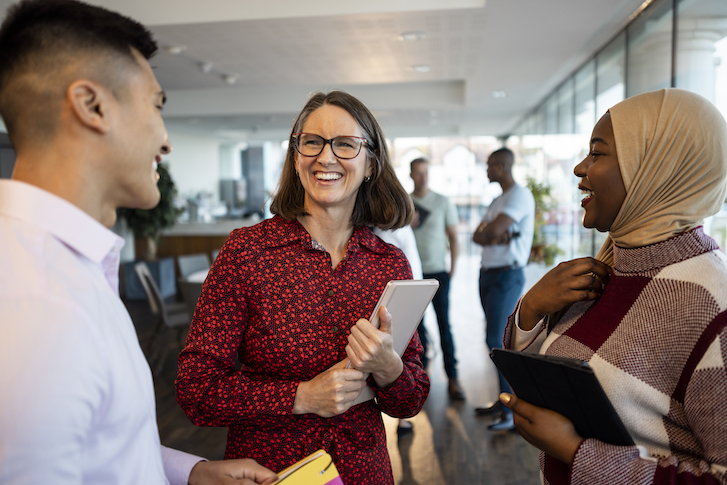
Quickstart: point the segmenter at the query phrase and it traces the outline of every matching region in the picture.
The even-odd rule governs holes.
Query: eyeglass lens
[[[330,142],[334,155],[339,158],[346,159],[355,158],[360,152],[363,140],[353,137],[340,136],[327,140],[318,135],[312,134],[300,134],[298,137],[297,148],[300,153],[305,156],[316,156],[321,154],[326,143]]]

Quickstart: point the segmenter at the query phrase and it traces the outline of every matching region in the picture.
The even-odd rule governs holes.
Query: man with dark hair
[[[515,154],[506,147],[493,152],[487,160],[487,174],[490,181],[498,183],[502,189],[502,194],[493,200],[473,236],[473,241],[482,246],[481,268],[479,282],[480,297],[486,320],[486,342],[489,348],[501,348],[508,316],[512,313],[522,292],[524,284],[524,266],[528,263],[534,232],[534,198],[528,189],[515,183],[512,174]],[[477,415],[497,415],[497,420],[488,427],[492,430],[507,430],[514,429],[512,412],[498,401],[475,409]],[[509,385],[502,375],[498,373],[500,392],[511,392]]]
[[[71,0],[26,0],[10,8],[0,31],[0,111],[18,155],[12,179],[0,181],[0,390],[0,483],[96,484],[271,483],[276,475],[248,459],[212,462],[160,446],[151,373],[138,344],[134,327],[118,294],[118,262],[123,240],[110,231],[119,207],[150,209],[160,201],[155,166],[171,148],[160,112],[166,98],[147,60],[157,50],[153,38],[141,24],[110,11]]]
[[[423,278],[436,278],[440,284],[432,302],[434,307],[440,333],[440,339],[445,369],[448,379],[448,394],[452,400],[465,400],[465,394],[458,382],[454,341],[452,336],[449,318],[449,288],[451,279],[454,274],[458,252],[457,230],[458,216],[455,207],[448,198],[429,189],[428,184],[428,161],[422,157],[412,161],[410,165],[411,170],[410,175],[416,187],[411,195],[416,211],[416,216],[412,224],[422,265]],[[426,355],[427,347],[425,327],[420,323],[419,332]],[[446,268],[446,255],[448,251],[450,255],[450,269]]]

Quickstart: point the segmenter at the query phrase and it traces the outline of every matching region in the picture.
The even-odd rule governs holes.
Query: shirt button
[[[328,291],[328,295],[332,297],[334,294],[334,289],[333,291],[332,289]]]
[[[335,326],[333,327],[332,328],[332,333],[337,333],[338,329],[338,328],[339,327]]]

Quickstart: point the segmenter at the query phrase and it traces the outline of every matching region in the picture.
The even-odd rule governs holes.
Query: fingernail
[[[505,404],[509,404],[510,400],[511,402],[512,397],[510,394],[506,393],[501,393],[499,396],[500,401],[504,403]]]

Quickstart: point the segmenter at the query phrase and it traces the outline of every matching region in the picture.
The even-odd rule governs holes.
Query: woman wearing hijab
[[[409,224],[414,208],[391,165],[383,132],[372,114],[360,101],[345,92],[314,93],[294,123],[279,187],[270,207],[275,216],[252,227],[234,230],[216,259],[203,287],[186,344],[179,358],[179,371],[176,383],[178,401],[193,423],[202,426],[230,426],[224,458],[253,457],[273,470],[281,470],[319,449],[329,451],[345,485],[394,484],[381,412],[400,419],[418,414],[429,392],[429,382],[421,363],[423,348],[416,334],[401,357],[393,350],[390,314],[380,310],[380,330],[367,321],[388,281],[413,277],[404,253],[373,235],[369,228],[395,229]],[[374,389],[376,399],[353,406],[365,384]]]
[[[562,263],[543,277],[521,300],[508,325],[504,340],[509,348],[576,358],[588,361],[637,446],[616,446],[577,435],[570,421],[557,413],[533,406],[506,393],[500,400],[514,411],[518,432],[540,449],[544,484],[578,484],[727,483],[727,274],[727,257],[702,229],[703,219],[718,212],[725,200],[727,169],[727,123],[713,105],[698,95],[678,89],[667,89],[631,97],[610,109],[594,128],[589,154],[574,170],[583,193],[584,225],[608,232],[608,239],[595,259],[584,258]]]

